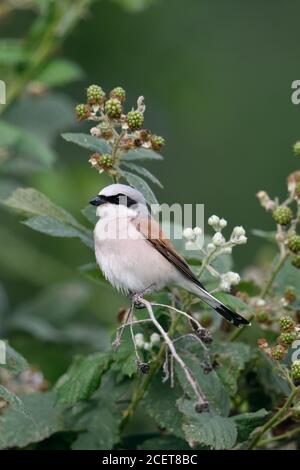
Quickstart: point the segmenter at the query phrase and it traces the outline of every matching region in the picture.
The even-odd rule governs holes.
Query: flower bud
[[[213,237],[212,239],[212,243],[216,246],[220,246],[224,244],[226,241],[224,237],[220,232],[216,232]]]
[[[184,229],[182,233],[183,237],[188,240],[193,240],[195,236],[193,229],[189,227],[188,227]]]

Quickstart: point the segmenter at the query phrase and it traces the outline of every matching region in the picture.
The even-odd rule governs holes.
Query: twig
[[[196,396],[197,400],[198,410],[202,411],[207,409],[208,405],[207,401],[202,392],[197,382],[192,375],[188,368],[184,362],[178,354],[175,348],[173,343],[168,334],[160,324],[156,318],[153,311],[151,303],[144,299],[140,299],[142,303],[146,306],[149,316],[155,326],[161,334],[174,359],[179,365],[182,369],[185,375],[187,380],[192,388]]]

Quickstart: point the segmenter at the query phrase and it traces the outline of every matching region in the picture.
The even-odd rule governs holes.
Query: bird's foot
[[[134,306],[134,308],[138,309],[142,309],[146,307],[145,306],[143,302],[142,294],[141,293],[137,293],[137,294],[132,295],[132,302]]]

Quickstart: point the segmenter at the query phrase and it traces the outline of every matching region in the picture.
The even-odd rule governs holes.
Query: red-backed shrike
[[[182,287],[195,295],[214,309],[225,318],[236,326],[250,324],[247,320],[237,313],[231,310],[209,293],[205,289],[185,261],[162,231],[159,225],[150,215],[143,195],[135,189],[129,186],[121,184],[113,184],[102,189],[98,195],[89,202],[96,207],[99,218],[94,231],[95,252],[97,262],[107,280],[120,291],[134,299],[148,292],[158,291],[166,286],[175,285]]]

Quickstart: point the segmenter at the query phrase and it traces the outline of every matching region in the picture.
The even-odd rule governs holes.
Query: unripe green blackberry
[[[287,245],[291,252],[292,251],[294,253],[298,253],[300,250],[300,236],[296,234],[290,235],[287,241]]]
[[[293,214],[290,208],[286,206],[278,206],[273,212],[273,217],[276,222],[281,225],[288,225],[292,221],[293,215]]]
[[[296,333],[293,331],[289,331],[291,332],[285,332],[280,334],[280,335],[277,339],[278,343],[285,347],[287,347],[291,345],[294,341],[296,338]]]
[[[110,98],[115,98],[119,100],[120,102],[124,102],[126,98],[126,94],[125,90],[121,87],[115,87],[110,93]]]
[[[162,136],[154,135],[151,138],[152,148],[155,150],[160,150],[165,144],[165,140]]]
[[[286,353],[286,351],[284,347],[280,344],[279,344],[275,346],[271,349],[271,357],[275,360],[281,360],[285,357]]]
[[[78,104],[75,109],[76,115],[78,120],[83,120],[88,118],[90,114],[90,109],[88,105],[84,104]]]
[[[300,380],[300,361],[298,360],[294,362],[293,362],[291,366],[291,375],[293,379],[293,380],[297,381]]]
[[[291,264],[298,269],[300,269],[300,254],[294,254],[293,256],[292,254],[291,260]]]
[[[261,323],[269,323],[270,319],[269,312],[265,310],[258,310],[256,313],[255,317],[258,322]]]
[[[99,127],[101,134],[101,136],[105,139],[109,139],[112,137],[113,133],[112,129],[109,124],[105,121],[104,121],[100,123],[98,127]]]
[[[127,119],[127,123],[130,129],[138,129],[142,127],[144,120],[143,114],[140,112],[136,110],[137,111],[132,111],[128,112],[126,119]]]
[[[105,97],[105,94],[101,87],[97,85],[90,85],[87,89],[87,102],[91,105],[96,104],[100,104],[104,101]]]
[[[289,332],[293,330],[295,326],[295,324],[293,320],[290,316],[285,315],[285,316],[280,317],[279,321],[280,329],[283,332]]]
[[[112,98],[105,102],[105,111],[110,118],[119,118],[122,112],[122,107],[121,103],[118,99],[114,98]]]
[[[300,156],[300,141],[297,141],[294,145],[293,147],[294,155],[299,156]]]
[[[113,161],[110,154],[103,154],[100,156],[99,163],[102,169],[107,170],[113,167]]]
[[[294,287],[288,287],[285,289],[284,296],[285,300],[289,303],[293,303],[296,299],[296,292]]]

